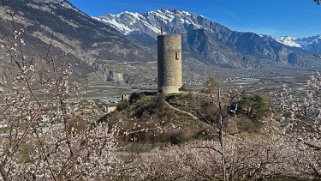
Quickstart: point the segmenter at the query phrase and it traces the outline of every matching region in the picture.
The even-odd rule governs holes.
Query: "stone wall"
[[[171,93],[175,93],[179,92],[179,89],[182,85],[182,51],[181,36],[179,35],[161,35],[157,37],[158,43],[158,90],[167,94]]]

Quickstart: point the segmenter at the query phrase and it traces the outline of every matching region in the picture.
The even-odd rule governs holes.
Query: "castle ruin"
[[[182,50],[181,35],[161,35],[157,37],[158,47],[158,91],[165,94],[178,93],[179,89],[182,85]]]

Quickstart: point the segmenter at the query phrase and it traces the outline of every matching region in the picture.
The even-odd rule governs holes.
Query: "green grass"
[[[3,127],[1,128],[0,129],[0,133],[8,133],[6,132],[10,131],[10,127]]]
[[[22,163],[24,163],[31,162],[31,158],[30,157],[32,150],[32,146],[28,144],[24,143],[22,144],[21,144],[19,153],[20,157],[19,161]]]

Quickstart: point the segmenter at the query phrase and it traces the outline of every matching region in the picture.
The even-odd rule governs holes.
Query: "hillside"
[[[211,103],[211,95],[202,93],[188,93],[176,94],[164,97],[155,93],[146,92],[132,95],[130,101],[119,104],[116,111],[101,118],[98,122],[105,122],[111,125],[117,125],[120,129],[120,138],[121,142],[159,143],[168,142],[175,144],[196,139],[216,139],[219,126],[218,118],[217,103]],[[241,113],[235,117],[230,115],[226,120],[226,130],[229,134],[242,133],[251,134],[264,133],[266,130],[278,128],[270,125],[265,126],[263,123],[253,119],[250,119]]]
[[[210,75],[219,77],[227,72],[224,68],[244,68],[249,69],[257,67],[292,65],[299,66],[310,66],[310,62],[307,60],[310,54],[301,49],[288,47],[281,44],[266,36],[261,36],[251,33],[245,33],[235,32],[202,16],[179,10],[162,10],[152,11],[144,14],[125,12],[118,15],[107,15],[106,17],[92,18],[79,10],[67,1],[60,0],[56,1],[52,0],[41,1],[35,0],[25,1],[21,0],[1,1],[0,12],[0,34],[4,36],[7,41],[13,42],[13,36],[14,26],[9,12],[13,12],[16,29],[24,28],[24,32],[22,36],[27,45],[23,47],[26,56],[32,59],[38,59],[46,54],[50,46],[50,52],[49,57],[61,62],[65,59],[72,65],[74,79],[100,76],[100,80],[109,80],[117,82],[117,78],[129,84],[154,84],[156,76],[156,37],[160,32],[160,23],[164,26],[165,31],[169,33],[181,33],[183,37],[184,60],[183,69],[184,80],[188,82],[200,82]],[[5,58],[2,48],[0,56],[1,64],[0,72],[4,72],[8,65],[4,62]],[[68,57],[60,57],[65,54],[66,52]],[[45,69],[45,65],[38,64]]]
[[[148,49],[137,44],[132,41],[127,37],[123,35],[113,28],[100,22],[93,20],[91,17],[80,11],[67,1],[63,0],[46,0],[42,1],[36,0],[11,0],[9,1],[1,1],[0,12],[0,34],[5,36],[6,41],[13,41],[13,35],[14,29],[24,29],[25,33],[21,36],[25,41],[27,45],[24,47],[25,55],[39,57],[45,55],[50,44],[52,45],[50,55],[54,57],[62,53],[68,53],[68,61],[74,65],[79,63],[79,66],[75,67],[74,73],[79,77],[86,77],[88,73],[99,71],[98,67],[102,60],[112,60],[120,62],[133,61],[138,61],[143,62],[155,60]],[[102,67],[101,73],[104,74],[109,71]],[[12,18],[10,14],[13,14]]]

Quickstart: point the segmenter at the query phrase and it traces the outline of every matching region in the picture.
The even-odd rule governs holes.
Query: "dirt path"
[[[195,120],[199,120],[199,118],[188,112],[183,110],[181,110],[173,106],[166,101],[165,100],[165,104],[171,108],[172,109],[178,112],[182,113],[191,117]]]

